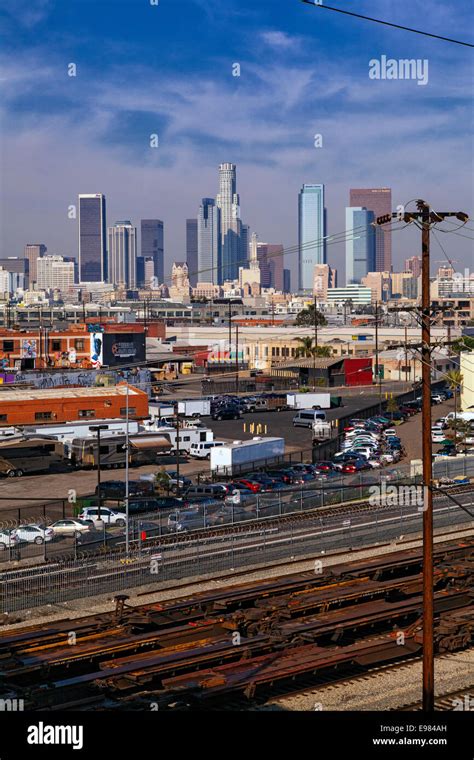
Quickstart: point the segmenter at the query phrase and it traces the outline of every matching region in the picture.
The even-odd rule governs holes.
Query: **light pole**
[[[105,425],[96,425],[88,427],[91,432],[96,432],[97,436],[98,454],[97,459],[98,487],[98,520],[100,523],[101,517],[101,506],[102,502],[101,491],[101,461],[100,438],[100,434],[101,430],[107,430],[109,426]]]
[[[179,415],[179,411],[178,402],[176,402],[174,406],[175,406],[176,425],[176,486],[176,497],[179,498],[180,494],[180,436]]]

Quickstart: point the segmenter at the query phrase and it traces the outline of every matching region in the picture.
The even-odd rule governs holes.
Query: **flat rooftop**
[[[30,388],[1,391],[0,403],[11,401],[16,402],[55,399],[95,398],[117,396],[126,396],[126,385],[120,385],[111,387],[83,387],[71,388],[65,387],[44,389]],[[129,388],[129,396],[142,394],[143,392],[130,385]]]

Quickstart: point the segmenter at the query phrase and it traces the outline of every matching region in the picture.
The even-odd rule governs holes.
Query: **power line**
[[[315,0],[301,0],[303,3],[317,7],[322,8],[350,16],[406,31],[441,40],[468,47],[474,48],[474,44],[438,35],[421,30],[416,29],[359,14],[338,8],[328,6],[324,4],[320,3]]]

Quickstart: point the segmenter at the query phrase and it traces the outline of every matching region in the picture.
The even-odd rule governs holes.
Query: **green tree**
[[[390,397],[387,402],[387,411],[391,413],[394,412],[398,411],[399,407],[396,401],[393,397]]]
[[[320,311],[316,309],[314,304],[310,304],[308,307],[299,312],[294,323],[299,326],[315,327],[315,320],[317,326],[323,326],[327,325],[327,321],[323,314]]]
[[[300,342],[301,345],[298,346],[296,350],[296,357],[303,357],[308,358],[314,356],[313,337],[308,336],[294,338],[295,340]]]
[[[458,354],[464,351],[474,351],[474,338],[467,336],[463,336],[462,338],[455,341],[452,346],[453,351]],[[449,372],[456,372],[456,370],[452,370]]]

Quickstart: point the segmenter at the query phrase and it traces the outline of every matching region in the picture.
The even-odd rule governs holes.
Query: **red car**
[[[235,482],[247,488],[254,493],[256,493],[260,492],[262,488],[262,484],[258,482],[245,479],[239,479],[235,481]]]

